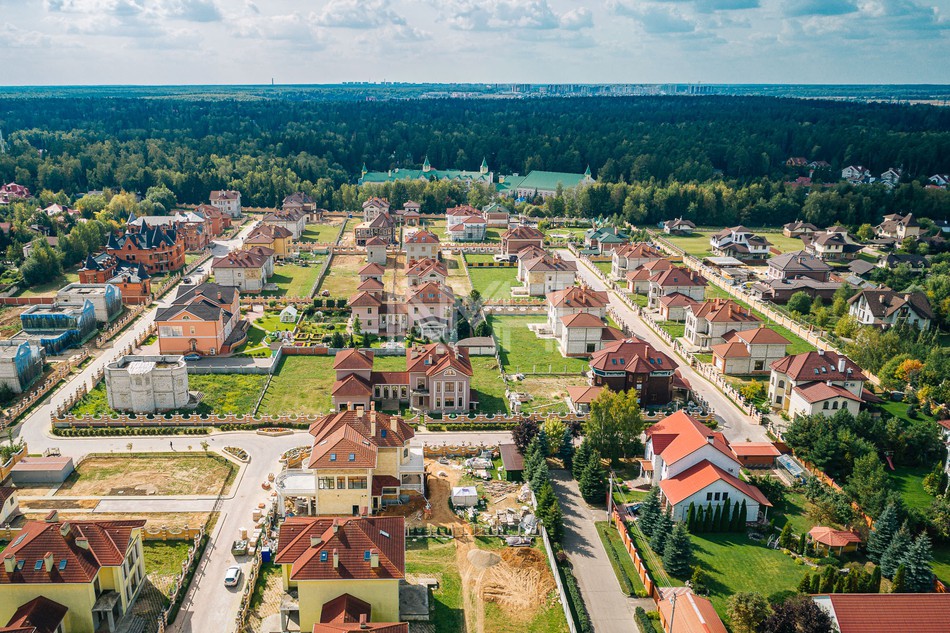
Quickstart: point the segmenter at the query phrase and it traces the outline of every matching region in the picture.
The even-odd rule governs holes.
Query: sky
[[[347,0],[0,0],[0,85],[195,84],[332,83],[347,81],[581,83],[950,83],[950,0]]]

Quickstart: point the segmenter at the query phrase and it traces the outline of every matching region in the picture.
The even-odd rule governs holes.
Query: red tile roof
[[[377,236],[374,236],[365,241],[364,246],[386,246],[388,243]]]
[[[778,456],[782,453],[772,443],[766,442],[737,442],[730,444],[730,448],[734,454],[738,457],[769,456]]]
[[[735,358],[752,357],[745,344],[737,342],[728,342],[711,346],[710,350],[714,355],[724,359]]]
[[[655,283],[661,287],[694,287],[705,286],[708,284],[702,276],[686,268],[671,268],[657,272],[651,279],[651,283]]]
[[[825,380],[840,381],[854,380],[863,381],[867,380],[860,367],[848,358],[833,351],[813,351],[786,357],[772,363],[771,368],[786,375],[791,379],[795,381]],[[844,360],[845,373],[838,371],[839,360]],[[849,368],[851,373],[846,373]]]
[[[614,250],[617,255],[627,258],[640,259],[648,258],[653,259],[661,259],[665,257],[663,253],[648,243],[640,242],[635,242],[624,245]]]
[[[312,633],[409,633],[408,622],[400,623],[378,623],[368,622],[364,624],[356,623],[315,623]]]
[[[567,389],[568,396],[574,404],[589,404],[598,397],[605,387],[599,386],[568,386]]]
[[[374,353],[372,350],[353,349],[341,350],[334,358],[333,367],[334,370],[362,370],[371,369],[373,365]]]
[[[659,485],[665,497],[674,505],[703,490],[714,483],[721,481],[727,484],[764,506],[772,506],[767,498],[754,486],[740,480],[707,460],[703,460],[675,476],[662,480]]]
[[[727,629],[719,617],[709,600],[687,591],[677,592],[676,599],[675,616],[673,612],[673,604],[670,598],[665,598],[657,603],[658,609],[668,623],[672,618],[672,627],[669,633],[727,633]]]
[[[393,416],[372,410],[368,411],[358,409],[342,411],[324,416],[310,426],[309,431],[314,438],[309,467],[326,467],[330,464],[338,468],[349,468],[356,464],[368,463],[372,459],[374,465],[376,449],[380,447],[403,447],[414,435],[414,431],[399,416]],[[356,453],[354,462],[349,462],[350,452]],[[337,458],[331,462],[331,453],[337,453]],[[348,428],[353,432],[342,432]],[[375,422],[375,434],[373,430],[373,422]]]
[[[352,307],[377,307],[382,305],[382,301],[374,295],[366,291],[361,291],[348,300],[348,305]]]
[[[358,272],[358,276],[380,276],[384,274],[386,269],[381,265],[377,263],[369,263],[362,267]]]
[[[742,306],[730,299],[724,299],[719,298],[706,301],[691,309],[698,319],[699,317],[711,322],[744,323],[761,322],[760,318],[751,313],[749,309]]]
[[[519,240],[538,239],[543,240],[544,234],[536,228],[524,225],[519,225],[509,229],[501,236],[502,240],[508,240],[510,239]]]
[[[656,371],[675,370],[679,365],[665,354],[658,351],[640,338],[627,338],[606,345],[592,355],[590,362],[591,368],[604,372],[646,373]]]
[[[429,281],[416,287],[409,289],[407,293],[409,302],[427,304],[454,304],[455,297],[450,288],[433,281]]]
[[[809,537],[816,542],[831,547],[843,547],[853,543],[861,543],[862,539],[856,534],[850,531],[838,530],[829,527],[821,526],[816,526],[808,532]]]
[[[331,389],[332,398],[357,397],[364,397],[371,396],[373,391],[372,386],[364,379],[354,373],[350,373],[341,380],[335,381]]]
[[[672,464],[689,455],[703,447],[711,443],[714,448],[734,461],[734,457],[722,435],[713,431],[681,410],[673,413],[646,430],[647,439],[653,439],[653,452],[660,455],[667,464]]]
[[[420,260],[412,260],[406,263],[406,276],[423,276],[434,273],[444,278],[448,276],[448,271],[444,263],[432,258],[424,258]]]
[[[835,594],[827,596],[816,596],[816,601],[825,600],[830,601],[840,633],[943,633],[947,632],[948,622],[947,617],[950,612],[950,594],[929,593],[919,594],[889,594]]]
[[[604,323],[600,318],[592,314],[585,312],[581,312],[563,316],[560,319],[564,326],[570,328],[590,328],[603,327]]]
[[[797,393],[810,404],[812,404],[837,397],[842,397],[854,401],[861,402],[861,398],[855,395],[846,389],[837,385],[832,384],[830,385],[824,382],[812,382],[797,386],[793,389],[793,393]]]
[[[675,292],[668,295],[662,296],[659,300],[660,304],[668,307],[693,306],[698,305],[701,303],[688,296],[678,292]]]
[[[406,350],[406,361],[407,373],[423,372],[430,376],[442,372],[450,367],[467,376],[474,376],[467,349],[454,348],[448,344],[438,343],[433,343],[426,345],[416,345]]]
[[[320,623],[359,623],[362,615],[369,621],[371,613],[371,605],[368,603],[347,593],[345,593],[325,603],[321,609]]]
[[[586,286],[573,286],[557,291],[548,294],[546,298],[549,305],[556,307],[587,308],[602,308],[607,306],[609,302],[608,292],[604,291],[596,291],[591,289]]]
[[[12,556],[18,563],[14,572],[8,573],[5,568],[0,569],[0,584],[43,583],[91,583],[101,567],[122,565],[133,534],[145,525],[145,520],[125,520],[121,521],[87,521],[83,522],[27,521],[19,535],[3,553],[5,561]],[[43,563],[47,553],[51,553],[53,557],[52,569],[48,572]],[[86,548],[81,544],[86,540]]]
[[[790,341],[770,328],[766,327],[760,327],[755,329],[745,330],[735,333],[734,336],[752,345],[761,344],[782,344],[789,345]]]
[[[405,239],[405,243],[416,244],[420,244],[424,243],[431,244],[439,244],[439,238],[432,232],[423,229],[415,232]]]
[[[403,517],[289,517],[281,526],[275,558],[276,563],[290,566],[289,579],[296,581],[306,580],[389,579],[401,579],[405,577],[405,522]],[[377,553],[379,558],[378,566],[373,568],[370,554]]]
[[[379,496],[383,494],[383,488],[388,487],[401,487],[401,482],[397,477],[390,475],[374,475],[372,479],[372,496]]]
[[[43,596],[39,596],[20,606],[14,613],[5,627],[0,628],[0,633],[56,633],[57,629],[64,619],[68,611],[67,607]]]

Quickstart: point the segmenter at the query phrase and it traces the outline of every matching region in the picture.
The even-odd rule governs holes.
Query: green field
[[[594,262],[595,266],[608,277],[609,277],[611,273],[612,261],[598,261]]]
[[[263,294],[271,296],[304,297],[308,297],[320,270],[320,265],[315,265],[304,267],[292,264],[275,266],[273,276],[268,279],[268,283],[277,284],[279,290],[266,292]]]
[[[478,291],[484,299],[511,299],[511,288],[521,284],[517,280],[517,268],[475,268],[469,267],[469,273],[473,288]]]
[[[318,224],[308,224],[301,237],[301,242],[335,243],[341,227],[340,223],[336,225]]]
[[[406,359],[405,355],[393,356],[388,356],[374,355],[373,371],[406,371]]]
[[[432,591],[431,598],[433,602],[430,606],[435,633],[458,633],[465,630],[465,618],[462,599],[461,579],[456,559],[456,547],[453,541],[444,542],[424,539],[407,539],[405,564],[406,572],[418,576],[435,577],[438,581],[438,588]]]
[[[58,290],[71,283],[79,283],[78,269],[71,271],[67,271],[61,276],[51,281],[28,288],[23,289],[14,296],[21,297],[31,297],[55,295]]]
[[[471,386],[479,395],[479,406],[476,412],[488,414],[507,413],[508,409],[504,384],[501,378],[495,358],[490,356],[474,356],[470,358],[473,371]]]
[[[589,365],[586,359],[562,357],[557,344],[553,339],[540,339],[527,328],[529,324],[546,322],[543,316],[503,316],[491,315],[489,319],[499,346],[500,358],[506,373],[580,373],[586,371]]]
[[[269,414],[287,413],[292,414],[325,414],[331,409],[331,389],[335,379],[335,373],[332,369],[334,356],[288,356],[283,359],[264,396],[259,412]]]
[[[899,491],[907,507],[925,511],[937,499],[924,490],[922,482],[923,478],[933,469],[925,467],[897,467],[895,471],[890,471],[885,463],[886,470],[894,485],[895,490]]]
[[[465,253],[464,255],[466,262],[471,263],[494,263],[494,254],[488,253]]]
[[[359,282],[358,272],[366,263],[364,257],[356,255],[335,255],[332,260],[328,271],[318,289],[318,295],[327,290],[331,298],[342,298],[347,299],[354,295]]]
[[[705,231],[695,231],[691,236],[674,236],[666,235],[662,236],[678,247],[683,248],[689,254],[700,258],[711,255],[709,236],[717,231],[712,229]],[[756,234],[766,238],[777,249],[783,253],[793,251],[802,250],[803,244],[800,238],[787,238],[780,232],[756,232]]]

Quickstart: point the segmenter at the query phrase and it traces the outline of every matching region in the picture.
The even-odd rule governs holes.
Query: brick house
[[[160,353],[164,355],[196,353],[204,355],[226,355],[246,340],[248,323],[240,318],[240,291],[234,287],[211,283],[205,283],[198,286],[180,286],[171,306],[158,310],[155,319],[158,331]]]
[[[396,242],[395,237],[395,225],[391,217],[388,213],[379,213],[370,221],[364,221],[355,227],[354,233],[357,246],[365,246],[366,241],[373,237],[377,237],[382,240],[388,245]]]
[[[88,255],[83,267],[78,271],[80,284],[95,284],[108,283],[116,286],[121,290],[123,302],[127,304],[138,304],[151,300],[151,278],[143,264],[132,264],[122,261],[107,253],[101,253],[95,256]]]
[[[282,201],[281,209],[284,211],[298,212],[308,216],[315,214],[317,211],[316,203],[311,196],[302,192],[295,192],[285,197]]]
[[[528,259],[519,259],[517,278],[523,285],[519,288],[512,288],[512,294],[517,294],[533,296],[541,296],[573,286],[576,279],[577,265],[575,261],[562,259],[558,254],[552,255],[546,254]]]
[[[542,249],[544,245],[544,234],[536,228],[524,225],[519,225],[509,229],[501,235],[502,245],[502,253],[511,256],[516,255],[523,249],[529,246],[535,246]]]
[[[232,226],[231,217],[213,205],[207,204],[197,206],[195,213],[204,218],[211,237],[217,237],[221,235]]]
[[[674,381],[674,373],[678,366],[674,360],[639,338],[629,338],[607,344],[601,349],[593,353],[590,362],[591,384],[595,386],[605,386],[615,391],[637,390],[642,406],[649,406],[667,404],[673,399]]]
[[[122,236],[110,235],[105,249],[108,254],[118,259],[131,264],[142,264],[150,275],[174,272],[185,266],[185,244],[180,233],[176,229],[163,226],[152,227],[144,222],[138,232],[127,232]]]
[[[407,261],[406,266],[406,274],[408,285],[411,287],[419,286],[427,282],[434,282],[440,284],[445,284],[448,276],[448,272],[444,263],[435,259],[429,258],[424,259]]]

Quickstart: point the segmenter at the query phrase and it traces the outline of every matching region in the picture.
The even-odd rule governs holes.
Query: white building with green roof
[[[469,185],[477,182],[489,184],[494,183],[494,173],[490,171],[486,159],[483,160],[479,170],[475,171],[448,169],[437,169],[432,167],[426,155],[422,169],[413,169],[397,168],[386,171],[368,171],[364,164],[358,184],[383,183],[401,180],[446,180],[463,182]]]
[[[503,194],[518,198],[531,198],[538,196],[545,198],[555,195],[559,185],[564,191],[595,182],[588,167],[583,174],[534,170],[530,172],[525,176],[500,176],[497,190]]]

